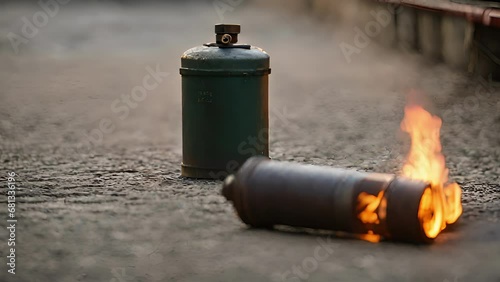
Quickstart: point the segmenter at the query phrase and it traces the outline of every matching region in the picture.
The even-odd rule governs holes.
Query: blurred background
[[[6,184],[5,170],[18,173],[18,273],[14,276],[0,270],[0,281],[334,281],[497,281],[500,246],[500,99],[498,87],[500,46],[498,2],[430,0],[425,1],[319,0],[284,1],[230,0],[186,1],[111,1],[45,0],[0,2],[0,180]],[[187,49],[215,40],[215,23],[241,23],[239,42],[261,47],[271,56],[270,95],[270,154],[273,159],[387,173],[399,173],[410,141],[399,129],[408,93],[414,90],[424,94],[421,101],[429,111],[443,118],[442,143],[451,179],[462,185],[464,213],[457,227],[441,235],[433,246],[417,246],[388,243],[373,244],[349,239],[331,239],[332,255],[302,277],[292,271],[312,254],[323,235],[247,229],[234,214],[231,206],[219,194],[221,182],[180,178],[181,130],[180,56]],[[158,84],[140,101],[129,101],[130,93],[151,72],[158,74]],[[5,246],[0,248],[1,263],[5,266]],[[0,229],[0,238],[8,238],[4,228]],[[7,187],[1,184],[3,203]],[[0,217],[6,217],[6,209],[0,208]]]

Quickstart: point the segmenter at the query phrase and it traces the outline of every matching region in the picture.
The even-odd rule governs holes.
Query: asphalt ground
[[[75,2],[65,5],[31,38],[19,45],[17,55],[7,36],[10,31],[22,35],[23,17],[30,19],[40,7],[3,4],[0,8],[0,188],[2,226],[7,226],[7,172],[16,172],[16,275],[7,273],[8,229],[0,228],[0,281],[421,281],[500,281],[500,91],[490,83],[442,65],[428,62],[418,55],[380,47],[374,42],[352,55],[348,63],[338,44],[353,42],[352,27],[337,27],[319,23],[306,13],[289,13],[283,9],[255,7],[248,1],[220,15],[212,4],[121,5],[100,3],[84,6]],[[409,146],[409,139],[399,128],[407,95],[413,89],[426,95],[421,99],[427,109],[443,118],[441,138],[451,179],[463,187],[463,215],[457,224],[439,236],[434,244],[421,246],[389,242],[373,243],[292,229],[278,231],[250,229],[240,222],[229,203],[220,195],[221,181],[193,180],[180,177],[181,131],[180,55],[188,48],[213,40],[213,24],[221,21],[241,23],[240,41],[263,47],[271,55],[270,98],[270,154],[273,159],[375,172],[399,173]],[[141,101],[128,106],[127,116],[115,114],[111,106],[140,85],[149,68],[160,70],[158,85]],[[314,252],[320,246],[328,256],[322,261],[314,260]]]

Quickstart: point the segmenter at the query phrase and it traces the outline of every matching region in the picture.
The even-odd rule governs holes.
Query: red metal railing
[[[459,3],[454,3],[449,1],[429,0],[376,0],[378,1],[392,4],[412,7],[418,9],[426,10],[459,16],[465,17],[468,20],[487,26],[500,27],[500,9],[491,8]]]

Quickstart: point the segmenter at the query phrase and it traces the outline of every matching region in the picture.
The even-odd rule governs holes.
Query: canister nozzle
[[[241,29],[239,24],[218,24],[216,26],[215,24],[216,42],[218,44],[234,44],[238,42],[238,33],[239,35]]]

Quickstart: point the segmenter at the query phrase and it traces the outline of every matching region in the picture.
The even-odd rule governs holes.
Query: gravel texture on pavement
[[[0,202],[6,203],[7,172],[14,171],[19,185],[17,196],[17,264],[15,277],[6,272],[7,230],[0,228],[0,281],[357,281],[500,281],[500,90],[479,79],[441,65],[426,62],[418,55],[380,48],[373,42],[351,57],[351,64],[347,62],[339,47],[340,42],[353,43],[351,30],[321,24],[308,15],[255,7],[245,2],[219,17],[212,4],[159,5],[125,6],[104,3],[84,6],[74,2],[62,7],[35,36],[19,46],[19,54],[15,54],[6,35],[11,30],[21,35],[23,15],[29,18],[41,8],[36,6],[0,5]],[[180,177],[181,131],[180,55],[189,48],[213,40],[213,24],[221,21],[241,23],[240,41],[263,47],[271,55],[270,98],[270,154],[273,159],[384,173],[399,173],[409,147],[409,138],[399,129],[407,94],[415,89],[425,94],[424,103],[427,109],[443,118],[442,143],[451,179],[462,185],[464,211],[460,222],[445,232],[431,245],[419,246],[388,242],[374,243],[331,236],[323,233],[291,229],[278,231],[250,229],[240,222],[229,203],[220,195],[221,181],[193,180]],[[142,82],[148,67],[167,73],[143,101],[130,105],[127,115],[117,115],[110,107]],[[100,127],[104,120],[107,131],[100,142],[89,142],[87,136]],[[319,262],[312,257],[318,245],[329,255]],[[7,207],[2,203],[0,218],[7,218]]]

